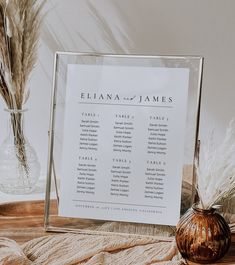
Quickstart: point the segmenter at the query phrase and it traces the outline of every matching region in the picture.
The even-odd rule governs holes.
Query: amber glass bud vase
[[[199,209],[195,204],[185,214],[180,220],[177,226],[176,237],[176,242],[179,250],[183,258],[190,261],[203,264],[209,263],[213,263],[217,261],[223,257],[229,249],[231,242],[231,234],[230,229],[224,218],[220,214],[216,212],[216,209],[212,208],[208,210]]]

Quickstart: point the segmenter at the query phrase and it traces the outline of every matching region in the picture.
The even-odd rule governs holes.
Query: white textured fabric
[[[0,238],[0,264],[3,265],[30,265],[32,264],[30,260],[26,257],[23,251],[20,247],[20,246],[16,244],[16,242],[6,238]]]
[[[93,235],[71,234],[61,234],[59,235],[44,237],[32,240],[20,247],[12,240],[2,238],[0,241],[1,245],[0,250],[0,265],[79,265],[77,264],[85,265],[154,265],[158,264],[165,265],[178,265],[183,263],[179,256],[177,248],[173,238],[169,238],[169,240],[140,237],[134,237],[111,235]]]

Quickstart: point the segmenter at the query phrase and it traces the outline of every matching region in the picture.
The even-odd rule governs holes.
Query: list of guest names
[[[107,66],[107,74],[112,72],[113,87],[109,84],[109,89],[100,89],[108,86],[102,82],[98,85],[87,79],[87,73],[97,75],[94,67],[71,65],[67,74],[69,91],[67,98],[65,117],[65,127],[63,143],[63,156],[61,186],[61,199],[59,211],[61,216],[121,221],[161,224],[175,224],[179,217],[181,178],[181,171],[183,160],[183,153],[187,98],[188,72],[182,70],[182,78],[178,81],[183,88],[181,92],[168,84],[164,93],[156,91],[152,88],[156,95],[138,94],[140,89],[130,89],[128,96],[125,89],[115,90],[117,82],[123,87],[127,76],[120,73],[119,79],[115,79],[114,69]],[[128,67],[131,77],[137,70]],[[85,83],[88,88],[93,87],[92,92],[84,90]],[[161,70],[156,67],[155,71],[161,74]],[[83,71],[85,75],[75,75]],[[173,70],[172,77],[176,76]],[[103,66],[102,71],[106,73]],[[171,71],[167,74],[171,75]]]

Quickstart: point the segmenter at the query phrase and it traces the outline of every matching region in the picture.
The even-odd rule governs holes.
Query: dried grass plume
[[[200,158],[196,165],[197,173],[197,188],[199,199],[199,207],[204,209],[208,209],[221,203],[225,199],[231,199],[235,194],[235,122],[231,121],[227,129],[225,137],[220,145],[216,147],[213,143],[213,134],[206,145],[201,147]]]
[[[39,30],[41,19],[40,12],[45,1],[33,0],[0,0],[0,93],[8,109],[10,109],[10,120],[14,138],[14,144],[16,148],[16,156],[20,164],[27,176],[29,175],[29,171],[25,149],[24,145],[25,141],[22,125],[22,113],[18,111],[23,109],[23,104],[28,100],[29,92],[26,85],[37,58],[37,45],[39,37]]]
[[[37,45],[39,37],[40,17],[40,12],[44,1],[40,3],[38,0],[0,0],[0,93],[9,109],[22,109],[22,105],[28,100],[29,92],[26,88],[26,84],[36,61],[37,55]]]

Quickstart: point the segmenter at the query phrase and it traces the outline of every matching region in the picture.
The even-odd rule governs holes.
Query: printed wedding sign
[[[92,219],[120,221],[155,224],[174,225],[178,222],[180,214],[182,175],[187,106],[189,75],[189,68],[171,68],[93,65],[81,65],[69,64],[67,73],[66,101],[63,140],[63,149],[62,172],[60,188],[60,194],[59,215],[65,217],[74,217]]]

